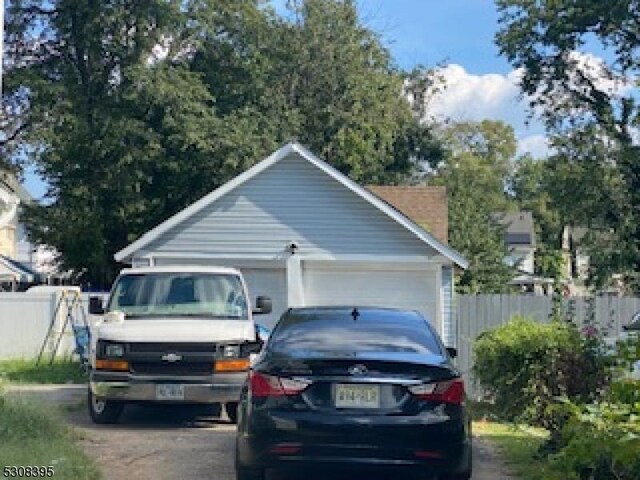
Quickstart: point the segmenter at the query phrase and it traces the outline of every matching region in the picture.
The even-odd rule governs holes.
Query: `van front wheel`
[[[116,424],[124,408],[124,403],[111,401],[95,396],[89,387],[88,394],[88,408],[91,419],[97,424]]]
[[[236,402],[225,403],[225,408],[228,419],[229,418],[230,422],[234,424],[237,423],[238,413],[238,403]]]

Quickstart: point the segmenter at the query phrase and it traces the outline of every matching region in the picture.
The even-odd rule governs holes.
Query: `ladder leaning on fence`
[[[36,364],[39,365],[41,361],[48,344],[52,345],[49,361],[50,366],[52,364],[56,356],[63,337],[67,332],[67,328],[71,327],[75,343],[75,348],[73,352],[78,355],[83,366],[88,364],[91,334],[81,296],[80,291],[73,289],[69,289],[61,291],[48,328],[47,333],[40,349]],[[60,312],[64,312],[64,319],[59,330],[55,329]]]

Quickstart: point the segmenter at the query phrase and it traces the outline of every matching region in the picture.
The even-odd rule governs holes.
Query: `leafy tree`
[[[7,96],[18,115],[15,132],[5,150],[10,158],[17,148],[28,154],[50,186],[45,203],[27,209],[26,221],[32,240],[54,246],[60,253],[61,268],[73,270],[81,279],[104,286],[109,284],[118,268],[112,255],[161,221],[234,176],[290,138],[297,138],[355,180],[365,183],[400,182],[410,177],[417,163],[440,152],[431,132],[414,117],[411,106],[402,94],[405,75],[396,69],[377,35],[360,24],[354,1],[312,0],[291,2],[292,16],[281,18],[259,0],[141,0],[137,2],[73,0],[9,0],[7,7]]]
[[[640,108],[633,87],[638,85],[640,66],[638,55],[640,40],[638,33],[638,6],[636,0],[619,0],[607,2],[596,0],[543,0],[534,2],[526,0],[497,0],[501,29],[497,36],[497,42],[503,54],[517,67],[523,70],[521,89],[542,114],[552,132],[558,133],[556,141],[561,150],[562,165],[575,174],[582,173],[573,183],[583,194],[570,211],[595,232],[591,239],[591,254],[598,257],[594,272],[597,283],[604,283],[611,272],[623,273],[637,290],[639,284],[637,274],[640,270],[640,168],[637,160],[640,150],[633,140],[640,118]],[[587,41],[600,43],[607,53],[604,60],[581,52]],[[600,255],[604,246],[608,255]]]
[[[516,151],[516,141],[512,128],[500,122],[486,120],[479,123],[464,122],[450,125],[443,129],[441,137],[447,150],[446,158],[434,171],[428,183],[447,186],[449,205],[449,243],[469,259],[471,267],[462,273],[458,281],[458,289],[465,293],[495,293],[505,291],[513,273],[512,269],[504,263],[508,253],[504,240],[504,229],[500,224],[498,214],[512,208],[505,192],[505,183],[511,170],[511,160]]]
[[[238,28],[239,37],[233,48],[221,48],[219,35],[209,35],[194,59],[192,68],[201,72],[221,114],[233,119],[250,114],[277,144],[293,138],[306,145],[342,172],[361,183],[399,183],[407,179],[420,160],[439,157],[440,150],[428,128],[417,120],[406,98],[402,96],[405,74],[395,67],[387,49],[382,46],[378,35],[360,24],[355,3],[349,0],[297,0],[288,2],[289,13],[286,17],[268,16],[250,18],[250,27]]]
[[[404,143],[409,129],[417,129],[418,125],[405,98],[401,96],[404,76],[394,67],[387,49],[382,46],[378,35],[360,26],[354,1],[307,0],[291,2],[295,19],[283,31],[285,36],[280,39],[287,47],[284,77],[280,83],[293,108],[302,120],[297,132],[298,137],[339,169],[361,183],[393,183],[403,180],[411,169],[412,158],[404,150],[396,151],[400,143]]]
[[[611,142],[599,134],[599,128],[593,127],[575,131],[567,135],[557,137],[554,141],[557,152],[550,161],[550,188],[556,199],[557,208],[563,210],[564,223],[575,226],[589,226],[589,231],[580,246],[590,255],[589,279],[592,286],[599,287],[608,284],[613,274],[624,273],[632,289],[637,281],[636,272],[632,267],[637,260],[638,252],[634,246],[635,242],[630,233],[636,227],[628,223],[635,221],[636,216],[627,181],[614,159],[624,152],[611,147]]]
[[[7,27],[10,66],[7,81],[8,95],[23,99],[23,121],[29,128],[22,141],[39,147],[32,149],[40,172],[49,183],[48,202],[26,209],[26,223],[33,240],[54,246],[61,254],[61,266],[94,283],[107,285],[117,270],[112,258],[114,252],[221,181],[221,159],[215,150],[228,129],[215,115],[214,101],[196,72],[191,72],[179,56],[189,48],[186,13],[179,2],[146,0],[130,5],[120,3],[62,0],[42,6],[40,1],[12,1],[8,4]],[[176,39],[162,60],[153,51],[168,38]]]

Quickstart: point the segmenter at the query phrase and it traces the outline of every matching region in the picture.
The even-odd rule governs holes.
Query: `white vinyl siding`
[[[298,254],[303,256],[322,254],[345,255],[353,254],[370,255],[411,255],[432,256],[437,252],[374,206],[298,155],[290,155],[233,190],[161,235],[142,250],[151,254],[165,254],[188,252],[196,254],[236,255],[277,257],[284,255],[286,245],[293,241],[299,245]],[[137,251],[136,257],[145,254]]]
[[[150,265],[150,259],[146,258],[134,258],[132,263],[132,267],[136,268],[137,267],[149,267]]]

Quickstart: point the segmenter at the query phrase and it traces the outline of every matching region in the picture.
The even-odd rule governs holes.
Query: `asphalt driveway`
[[[156,406],[150,407],[128,406],[119,424],[112,426],[99,426],[92,423],[86,411],[85,398],[86,386],[37,386],[14,389],[13,394],[65,405],[65,410],[70,423],[81,433],[81,444],[89,454],[96,459],[103,472],[105,480],[122,480],[126,479],[145,480],[198,480],[208,478],[218,480],[235,480],[233,467],[235,426],[224,420],[210,416],[206,408]],[[474,480],[512,480],[491,446],[476,438],[474,442]],[[348,480],[371,480],[388,477],[383,475],[377,477],[369,472],[342,474],[338,472],[321,472],[314,475],[306,472],[298,475],[278,476],[282,478],[311,480],[315,479]]]

